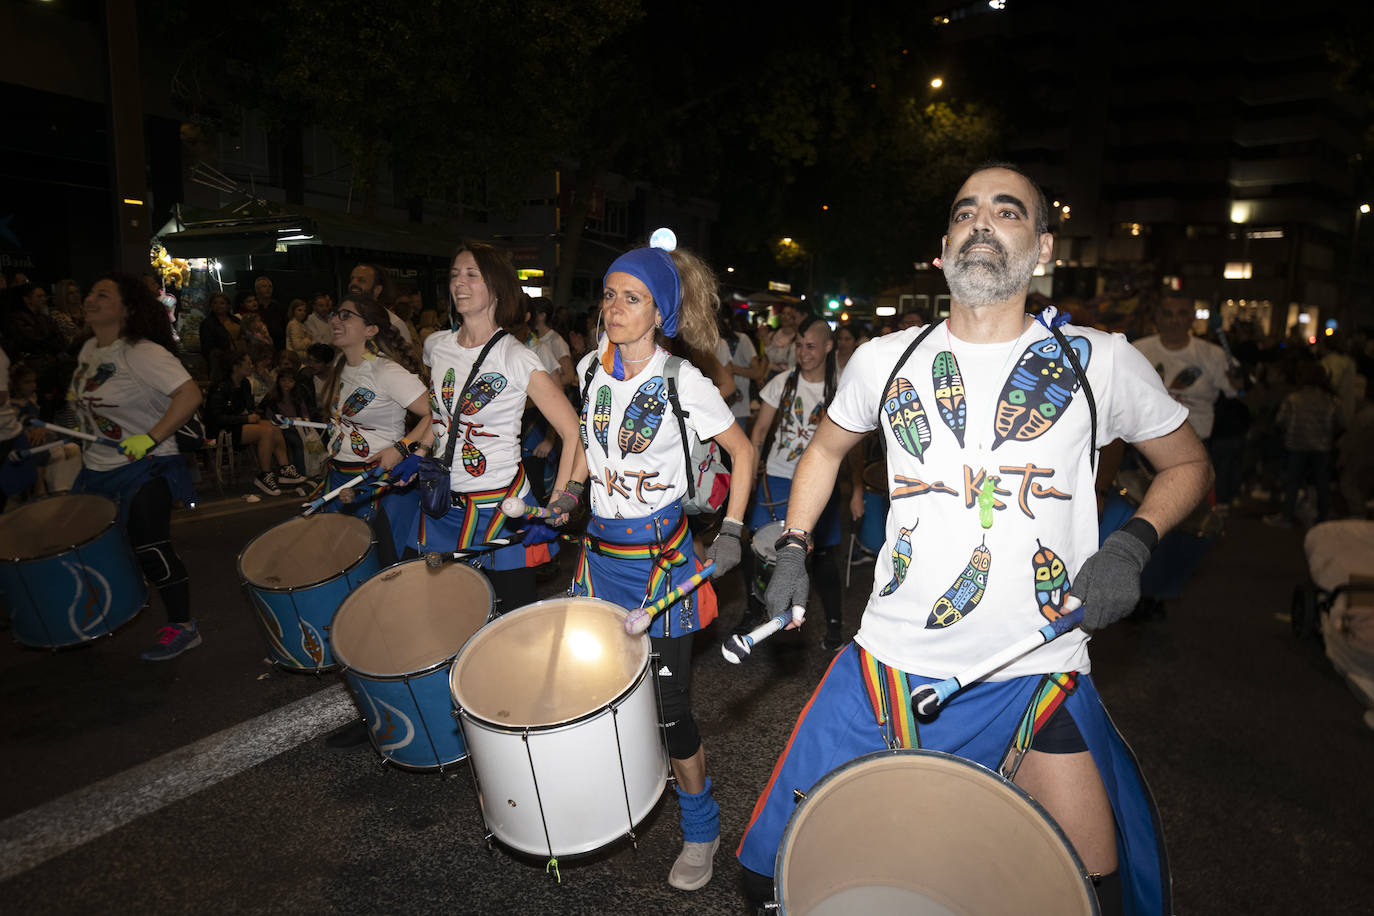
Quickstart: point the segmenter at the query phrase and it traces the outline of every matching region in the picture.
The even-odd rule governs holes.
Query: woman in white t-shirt
[[[424,342],[424,362],[430,369],[429,409],[433,415],[431,455],[450,464],[451,507],[438,519],[417,512],[408,541],[409,548],[420,553],[448,553],[515,534],[526,522],[509,518],[501,511],[501,502],[510,496],[532,503],[531,490],[521,463],[521,420],[529,400],[563,441],[573,441],[577,431],[577,418],[560,385],[519,337],[504,330],[521,325],[525,315],[525,300],[507,253],[491,246],[466,242],[456,253],[451,266],[449,330],[433,332]],[[530,525],[522,541],[484,555],[482,570],[491,583],[500,613],[536,601],[535,581],[528,569],[549,562],[558,551],[554,534],[543,525]],[[577,449],[563,449],[554,483],[555,503],[569,512],[578,499],[568,492],[568,482],[582,453]]]
[[[666,343],[679,335],[694,353],[713,354],[716,340],[717,283],[709,267],[695,256],[676,247],[669,232],[658,230],[666,245],[631,250],[616,260],[605,275],[602,309],[606,332],[600,352],[586,355],[577,369],[583,392],[581,440],[589,469],[592,513],[584,540],[573,593],[603,598],[629,608],[645,607],[699,570],[683,505],[688,469],[676,412],[669,399]],[[661,715],[679,799],[684,847],[669,874],[671,886],[693,891],[709,882],[719,838],[719,809],[711,794],[700,737],[691,713],[691,650],[694,634],[716,617],[716,596],[709,582],[665,610],[649,627],[653,650],[660,658]],[[755,452],[714,385],[685,360],[677,368],[676,393],[683,420],[702,440],[714,439],[734,460],[725,522],[708,554],[717,578],[739,562],[739,538],[754,471]]]
[[[167,613],[168,625],[160,630],[155,647],[141,655],[146,661],[168,660],[201,643],[201,637],[190,615],[187,570],[170,542],[170,513],[174,500],[195,501],[189,476],[173,434],[194,415],[202,400],[200,390],[176,356],[171,327],[165,307],[138,277],[113,273],[93,286],[85,301],[85,315],[93,336],[82,345],[67,396],[84,431],[119,441],[119,449],[98,444],[84,446],[83,468],[72,487],[72,493],[98,493],[115,501],[132,546],[147,578],[157,589]]]
[[[393,327],[385,309],[367,293],[349,294],[330,315],[334,345],[339,351],[326,379],[323,402],[330,427],[327,448],[329,473],[326,488],[331,490],[376,467],[387,473],[404,458],[419,450],[429,431],[430,421],[425,387],[409,349]],[[371,522],[378,538],[379,558],[384,566],[394,562],[400,554],[418,505],[413,489],[388,488],[378,498],[333,501],[326,507],[332,511],[346,511]],[[407,412],[420,417],[407,432]]]

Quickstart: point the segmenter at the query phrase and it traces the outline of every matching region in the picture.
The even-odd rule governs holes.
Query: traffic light
[[[839,309],[841,304],[839,300],[835,298],[830,298],[827,303],[827,309],[831,311],[835,311]]]

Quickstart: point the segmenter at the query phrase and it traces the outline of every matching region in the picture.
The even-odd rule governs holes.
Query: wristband
[[[788,544],[797,544],[803,547],[808,555],[812,552],[813,546],[810,534],[802,529],[790,528],[785,530],[775,543],[775,549],[780,552]]]
[[[1153,525],[1146,520],[1138,516],[1134,516],[1125,523],[1119,530],[1134,537],[1142,543],[1151,553],[1159,543],[1159,535]]]

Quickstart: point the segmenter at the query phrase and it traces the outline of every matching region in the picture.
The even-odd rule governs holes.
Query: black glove
[[[550,523],[560,525],[566,522],[568,517],[575,511],[584,492],[584,484],[576,481],[569,481],[565,489],[556,493],[549,503],[548,508],[560,514],[550,519]]]
[[[741,548],[740,537],[742,530],[742,524],[728,519],[722,522],[721,529],[706,553],[707,560],[715,564],[715,568],[711,576],[712,580],[718,579],[739,564],[741,557]]]
[[[1140,598],[1140,575],[1148,560],[1157,537],[1152,526],[1143,519],[1133,518],[1121,529],[1110,534],[1099,549],[1083,563],[1069,592],[1084,603],[1084,630],[1097,631],[1125,617],[1132,612]]]
[[[793,607],[798,605],[805,607],[809,598],[809,577],[806,564],[807,550],[799,543],[788,543],[778,551],[776,563],[765,596],[765,604],[769,618],[785,613],[790,614]]]

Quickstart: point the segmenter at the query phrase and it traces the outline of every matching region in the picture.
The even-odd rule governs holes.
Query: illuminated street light
[[[1367,203],[1362,203],[1359,209],[1362,214],[1366,214],[1370,213],[1371,209],[1371,205]]]
[[[931,79],[930,84],[931,88],[938,89],[942,88],[943,84],[943,80],[939,77],[934,77],[936,78]]]

